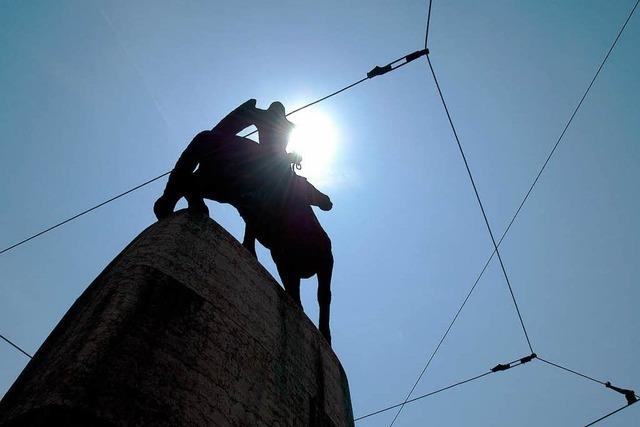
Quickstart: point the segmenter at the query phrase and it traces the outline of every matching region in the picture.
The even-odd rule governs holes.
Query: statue
[[[300,158],[285,151],[288,137],[294,125],[286,119],[284,106],[276,101],[266,111],[256,108],[256,100],[250,100],[235,109],[211,130],[199,133],[181,155],[171,173],[163,195],[155,202],[154,211],[159,220],[171,214],[181,196],[186,198],[190,210],[209,214],[203,198],[230,204],[236,208],[246,223],[243,245],[255,256],[255,239],[270,250],[285,289],[300,307],[300,280],[318,275],[319,330],[330,345],[331,341],[329,322],[331,294],[330,289],[333,261],[330,239],[320,224],[311,207],[316,206],[329,211],[332,207],[331,199],[293,171],[292,164],[299,162]],[[253,124],[258,128],[260,144],[235,134]]]

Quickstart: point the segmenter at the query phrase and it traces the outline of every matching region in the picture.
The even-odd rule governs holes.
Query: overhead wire
[[[482,202],[465,153],[463,149],[456,129],[451,116],[429,56],[427,56],[427,61],[446,114],[455,139],[466,169],[469,178],[471,183],[487,229],[491,239],[495,252],[497,256],[514,305],[529,348],[533,353],[533,348],[518,304],[514,294],[513,289],[499,250],[490,224]]]
[[[588,427],[592,426],[617,413],[633,405],[629,404],[628,404],[626,405],[621,407],[587,424],[583,427]]]
[[[606,382],[597,379],[569,368],[558,364],[547,360],[541,357],[537,358],[544,363],[557,368],[584,378],[602,385],[606,385]]]
[[[640,1],[637,0],[617,34],[614,40],[600,64],[597,70],[572,113],[569,118],[556,142],[547,156],[536,176],[509,222],[500,239],[497,246],[499,247],[504,238],[507,234],[533,190],[562,140],[578,111],[582,105],[600,73],[621,36],[629,21],[633,15]],[[496,252],[494,249],[487,262],[487,263],[492,259]],[[483,269],[479,276],[482,276],[484,269]]]
[[[580,372],[557,363],[552,362],[541,357],[536,357],[542,362],[566,372],[568,372],[604,386],[608,388],[616,388],[611,386],[611,382],[606,382]],[[629,393],[633,396],[628,396],[633,399],[634,396],[637,401],[640,397],[632,390],[623,390]]]
[[[392,61],[383,67],[376,67],[367,74],[367,76],[359,80],[318,99],[308,103],[286,114],[286,116],[289,116],[348,90],[358,85],[371,78],[394,71],[404,66],[427,53],[426,49],[421,51],[416,51],[398,58]],[[0,255],[5,253],[42,235],[76,219],[120,198],[141,188],[170,174],[172,171],[168,171],[106,200],[60,222],[1,250]],[[257,129],[242,136],[247,137],[256,133]],[[404,62],[394,66],[393,65],[404,60]]]
[[[367,76],[316,100],[302,106],[286,114],[287,117],[348,90],[360,84],[369,79],[398,69],[427,53],[422,51],[417,51],[407,55],[405,55],[395,60],[383,67],[377,67],[373,71],[377,69],[384,70],[381,72],[373,74],[370,71]],[[47,228],[24,239],[1,250],[0,255],[1,255],[38,237],[63,225],[97,209],[105,205],[137,190],[170,174],[172,171],[167,171],[136,186],[89,208],[52,226]],[[406,61],[394,67],[390,66],[404,59]],[[247,137],[256,133],[257,129],[243,136]]]
[[[488,371],[481,374],[467,379],[436,390],[420,396],[402,402],[397,404],[392,405],[356,418],[354,418],[354,421],[359,421],[372,416],[400,407],[439,393],[450,389],[479,379],[486,376],[495,373],[491,371]]]
[[[501,236],[492,252],[486,261],[484,265],[450,323],[433,351],[430,355],[425,365],[407,396],[409,398],[428,369],[432,361],[457,320],[459,316],[478,284],[500,245],[510,230],[525,203],[528,199],[532,191],[563,138],[565,134],[604,66],[640,2],[640,0],[637,0],[617,34],[596,71],[594,75],[568,120],[559,136],[533,181]],[[429,25],[432,5],[432,0],[430,0],[428,8],[427,29],[425,37],[425,49],[428,38]]]
[[[476,282],[466,297],[461,307],[456,314],[434,350],[431,354],[425,366],[419,375],[417,379],[406,396],[402,404],[401,404],[390,425],[392,427],[406,403],[411,396],[424,374],[430,365],[453,325],[457,319],[467,301],[470,297],[478,281]],[[428,51],[428,40],[430,27],[432,4],[434,0],[429,0],[425,32],[424,49]]]
[[[25,243],[59,227],[97,209],[128,194],[133,192],[165,176],[169,174],[172,171],[168,171],[147,181],[108,199],[77,214],[58,223],[8,247],[0,251],[0,255],[1,255]]]
[[[358,421],[399,407],[403,407],[407,404],[426,398],[458,386],[474,381],[494,373],[505,371],[510,369],[527,363],[535,359],[537,355],[533,354],[522,358],[519,358],[504,364],[498,364],[493,368],[486,372],[441,388],[419,396],[372,412],[356,418],[354,418],[354,421]]]
[[[477,189],[474,179],[454,125],[430,59],[427,54],[427,61],[463,160],[494,247],[493,251],[473,285],[438,344],[408,396],[403,402],[357,418],[356,421],[399,407],[400,411],[396,415],[394,422],[404,405],[478,379],[495,372],[490,371],[412,399],[408,399],[412,393],[442,344],[470,297],[493,257],[497,254],[506,281],[526,339],[530,349],[533,354],[533,349],[516,299],[498,248],[514,222],[553,155],[610,55],[640,2],[637,0],[596,72],[594,76],[568,120],[560,135],[499,240],[496,242]],[[170,171],[164,173],[81,212],[6,248],[0,251],[0,255],[92,211],[141,188],[171,173]],[[319,99],[302,106],[290,112],[287,116],[323,101],[357,85],[372,77],[368,76]],[[542,362],[606,386],[607,383],[539,357]],[[425,40],[425,51],[427,48],[432,4],[430,0],[426,25]],[[622,410],[632,405],[628,404],[592,422],[585,427],[593,425]],[[10,340],[0,334],[2,339],[26,356],[32,359],[32,356]],[[392,71],[409,63],[408,61],[388,70]],[[256,130],[244,136],[249,136],[257,132]],[[407,56],[393,62],[399,61]]]
[[[33,357],[19,346],[1,334],[0,333],[0,338],[6,342],[17,350],[24,355],[30,359]]]
[[[492,242],[500,263],[501,268],[507,284],[528,345],[532,353],[534,352],[516,299],[507,273],[499,251],[497,245],[476,185],[465,154],[459,139],[458,134],[452,119],[441,89],[436,75],[428,55],[427,56],[427,61],[447,117],[461,155],[483,217]],[[401,404],[390,425],[392,427],[404,408],[404,404]],[[405,399],[406,403],[419,381],[418,379]],[[423,369],[422,376],[426,369]]]
[[[433,0],[429,0],[428,11],[426,23],[425,37],[424,48],[427,49],[428,47],[428,40],[430,24],[431,17],[432,1]]]

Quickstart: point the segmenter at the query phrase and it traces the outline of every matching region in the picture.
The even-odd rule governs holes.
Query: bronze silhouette
[[[203,198],[234,205],[246,223],[243,245],[255,256],[255,239],[269,249],[287,293],[301,306],[300,293],[300,280],[318,275],[319,329],[330,345],[331,338],[329,325],[333,260],[330,239],[320,224],[311,207],[316,206],[329,211],[332,207],[331,199],[293,171],[292,165],[300,161],[299,157],[286,152],[288,137],[293,125],[286,119],[284,106],[276,101],[266,111],[256,108],[256,100],[250,100],[235,109],[211,130],[199,133],[181,155],[170,175],[164,194],[155,202],[154,211],[159,220],[172,213],[179,198],[186,197],[190,210],[209,214]],[[260,144],[236,134],[253,123],[258,129]]]

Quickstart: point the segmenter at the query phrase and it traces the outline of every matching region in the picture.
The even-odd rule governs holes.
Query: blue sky
[[[4,247],[169,169],[190,139],[246,99],[256,98],[262,108],[279,99],[291,110],[363,77],[372,68],[422,47],[427,7],[425,1],[329,1],[235,2],[3,2],[0,6],[0,134],[0,195],[0,241]],[[493,248],[425,61],[421,59],[395,72],[371,80],[314,108],[332,119],[338,139],[336,153],[320,188],[332,197],[334,210],[317,214],[332,238],[336,262],[333,281],[332,328],[334,348],[349,376],[355,416],[402,401]],[[640,18],[634,16],[530,198],[500,248],[536,353],[546,358],[623,387],[640,389],[637,276],[640,263],[638,212],[640,109]],[[494,232],[500,236],[632,7],[634,1],[434,1],[430,37],[431,60],[437,72]],[[130,240],[154,221],[151,205],[164,186],[163,180],[1,256],[0,331],[33,353],[85,287]],[[624,404],[623,396],[537,361],[406,406],[395,426],[433,425],[582,425]],[[415,394],[423,394],[529,353],[498,264],[493,261]],[[0,394],[6,391],[28,361],[9,346],[0,343]],[[233,208],[210,203],[212,217],[239,238],[243,225]],[[316,321],[315,279],[303,283],[304,310]],[[607,420],[611,427],[637,424],[638,407],[632,407]],[[363,426],[387,426],[394,415],[393,411],[359,422]],[[258,257],[277,276],[265,250]]]

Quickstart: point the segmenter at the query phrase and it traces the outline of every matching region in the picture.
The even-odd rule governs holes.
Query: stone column
[[[270,426],[353,426],[353,420],[347,378],[337,358],[313,324],[262,266],[231,236],[211,219],[181,211],[145,230],[103,271],[78,299],[43,344],[0,403],[0,425],[15,426]]]

